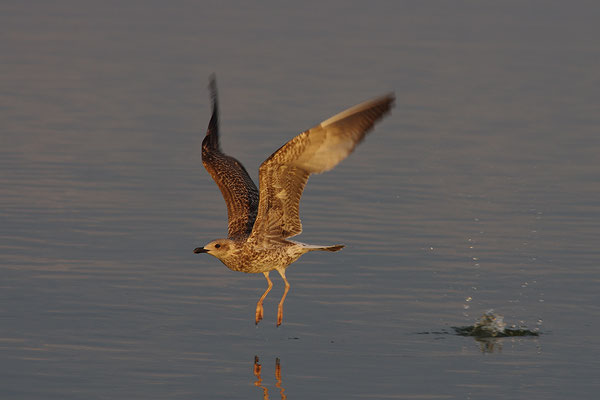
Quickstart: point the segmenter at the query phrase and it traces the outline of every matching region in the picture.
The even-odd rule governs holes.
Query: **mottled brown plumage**
[[[330,170],[350,154],[379,120],[390,111],[394,101],[394,94],[389,94],[360,104],[344,111],[291,139],[262,163],[259,170],[260,193],[244,168],[236,159],[222,153],[219,146],[218,99],[214,75],[210,82],[210,86],[213,111],[207,132],[202,145],[202,162],[219,187],[227,205],[228,215],[228,238],[215,240],[202,247],[195,248],[194,253],[207,253],[216,257],[230,269],[250,273],[263,273],[268,283],[268,288],[257,303],[255,321],[259,322],[263,316],[262,302],[273,286],[268,273],[275,268],[285,281],[285,290],[279,304],[277,325],[281,325],[283,304],[289,288],[284,270],[304,253],[316,250],[339,251],[344,245],[323,246],[306,244],[288,239],[302,232],[302,227],[299,215],[299,202],[308,178],[312,174]]]
[[[202,158],[203,164],[220,189],[227,206],[228,216],[228,237],[232,239],[239,239],[247,237],[251,232],[256,218],[259,199],[259,193],[254,183],[241,163],[234,158],[221,152],[219,141],[219,116],[216,80],[212,77],[210,83],[212,106],[212,114],[205,138],[202,143]]]

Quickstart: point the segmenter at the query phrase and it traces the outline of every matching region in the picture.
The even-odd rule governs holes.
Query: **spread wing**
[[[245,238],[250,234],[256,218],[259,199],[259,194],[256,186],[241,163],[234,158],[221,152],[219,141],[218,103],[216,81],[214,75],[210,78],[210,88],[212,103],[212,114],[205,138],[202,143],[202,161],[205,168],[210,174],[220,190],[227,206],[228,218],[228,238]]]
[[[359,104],[336,115],[295,137],[284,145],[263,162],[259,170],[260,199],[256,221],[250,239],[260,240],[264,236],[276,239],[292,237],[300,233],[302,229],[299,213],[299,202],[304,188],[310,174],[323,172],[331,169],[348,156],[380,119],[389,112],[395,99],[393,93]]]

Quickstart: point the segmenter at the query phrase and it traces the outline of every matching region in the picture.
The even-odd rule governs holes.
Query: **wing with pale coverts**
[[[249,240],[289,238],[302,232],[302,227],[299,215],[299,203],[303,190],[310,175],[330,170],[349,155],[378,121],[390,111],[395,99],[393,93],[365,102],[344,111],[293,138],[264,161],[259,170],[259,179],[260,197],[257,216]]]

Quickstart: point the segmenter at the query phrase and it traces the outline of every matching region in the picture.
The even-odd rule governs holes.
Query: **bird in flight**
[[[311,245],[289,239],[303,231],[299,215],[299,203],[304,188],[310,175],[330,170],[347,157],[381,118],[390,112],[395,99],[392,93],[359,104],[331,117],[318,125],[298,135],[283,145],[262,163],[259,169],[259,191],[240,161],[221,152],[219,141],[219,117],[216,81],[212,74],[209,85],[212,103],[212,114],[202,146],[202,163],[218,186],[227,205],[228,221],[228,238],[214,240],[203,246],[195,248],[193,253],[207,253],[217,258],[231,270],[249,273],[263,273],[269,285],[257,302],[254,323],[259,324],[263,317],[263,301],[273,286],[268,274],[275,269],[285,282],[285,289],[278,306],[277,326],[282,325],[283,305],[290,287],[285,274],[286,268],[304,254],[316,250],[333,252],[341,250],[345,245]]]

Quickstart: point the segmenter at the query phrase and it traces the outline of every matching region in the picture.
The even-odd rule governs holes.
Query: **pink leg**
[[[268,283],[268,287],[259,300],[256,307],[255,320],[255,324],[258,324],[263,318],[263,301],[272,288],[273,284],[269,277],[269,273],[268,271],[263,273]]]
[[[278,307],[277,326],[280,326],[282,322],[283,310],[283,306],[285,299],[290,287],[285,275],[285,269],[277,269],[277,270],[281,276],[284,281],[285,285],[285,289],[282,297],[279,303]]]

